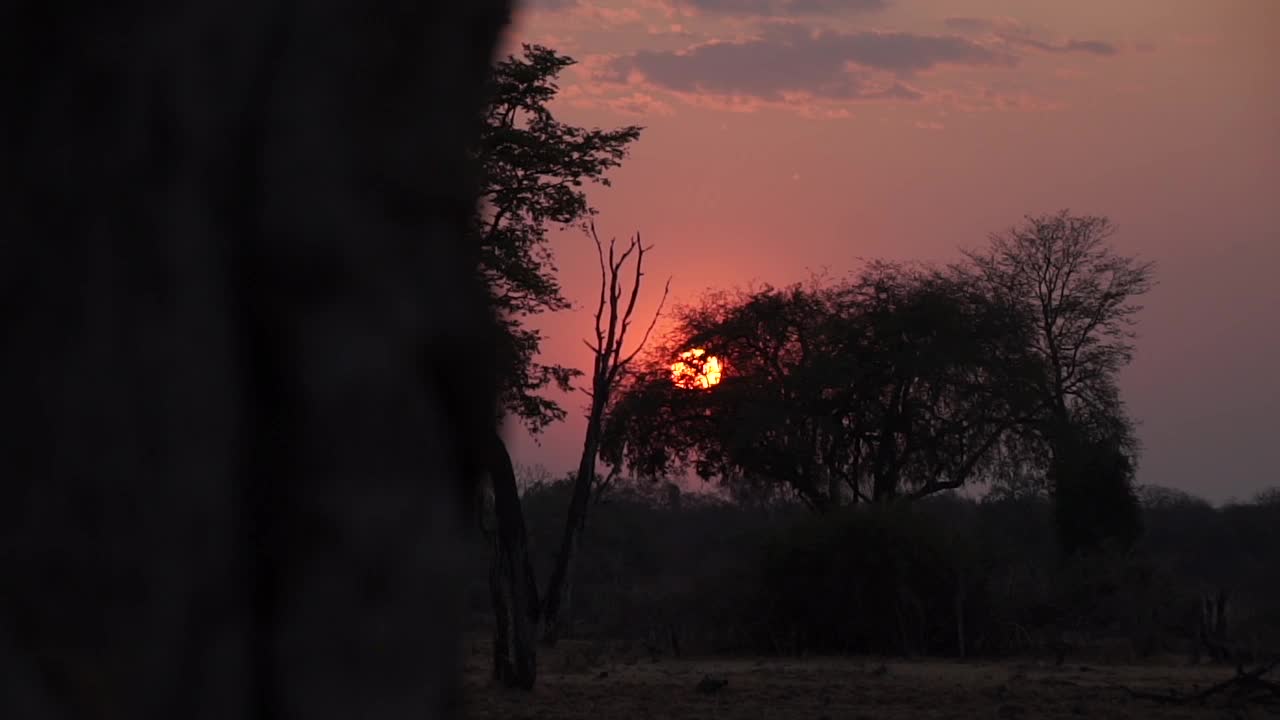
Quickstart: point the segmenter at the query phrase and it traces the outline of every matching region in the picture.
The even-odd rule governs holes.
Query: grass
[[[489,679],[488,646],[481,640],[468,642],[466,717],[475,720],[494,718],[582,719],[761,720],[877,720],[951,718],[1277,718],[1277,709],[1255,704],[1226,707],[1223,703],[1171,705],[1131,697],[1123,687],[1154,693],[1186,692],[1209,686],[1231,675],[1230,668],[1173,664],[1127,665],[1067,663],[1060,667],[1036,662],[970,662],[861,658],[713,658],[673,660],[602,651],[598,644],[563,642],[558,649],[541,653],[539,684],[532,694],[495,687]],[[715,693],[698,692],[697,685],[707,674],[728,682]]]

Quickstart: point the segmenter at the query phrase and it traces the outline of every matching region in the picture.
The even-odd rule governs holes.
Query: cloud
[[[633,8],[613,8],[602,6],[595,6],[582,4],[576,12],[585,17],[596,19],[606,26],[618,26],[641,23],[643,18],[639,11]]]
[[[676,9],[690,11],[700,14],[713,14],[781,17],[807,15],[832,15],[844,13],[854,13],[873,12],[885,9],[889,4],[889,0],[670,0],[671,5]]]
[[[765,36],[741,42],[711,42],[680,51],[641,51],[614,58],[605,67],[613,80],[643,83],[673,92],[745,98],[773,102],[801,97],[840,101],[861,100],[917,100],[923,95],[903,82],[916,73],[945,65],[1010,67],[1016,63],[1017,57],[958,36],[879,32],[809,32],[794,26],[775,28]]]
[[[964,17],[949,17],[943,20],[945,26],[955,31],[972,33],[989,32],[1002,29],[1006,30],[1023,27],[1018,21],[1007,17],[986,18]]]
[[[1056,43],[1040,40],[1032,36],[1032,31],[1016,19],[1004,17],[991,18],[957,17],[948,17],[943,21],[947,27],[958,32],[974,34],[987,33],[1010,45],[1054,53],[1083,53],[1104,56],[1117,54],[1118,49],[1114,44],[1098,40],[1089,40],[1069,39]]]
[[[1062,101],[1038,96],[1028,92],[1019,90],[999,90],[995,88],[983,86],[972,86],[967,88],[942,90],[930,97],[931,101],[945,104],[959,112],[966,113],[1007,112],[1056,112],[1064,109],[1068,106]]]
[[[1021,37],[1008,37],[1002,36],[1002,38],[1011,43],[1047,52],[1062,53],[1078,52],[1097,55],[1108,56],[1116,54],[1118,50],[1114,45],[1103,41],[1085,40],[1070,40],[1057,44]]]
[[[524,9],[541,12],[558,12],[574,8],[579,4],[579,0],[521,0],[521,9]]]
[[[651,95],[647,95],[642,92],[631,92],[633,94],[606,100],[602,103],[616,113],[624,115],[634,115],[634,117],[648,117],[648,115],[670,115],[676,112],[671,106]]]

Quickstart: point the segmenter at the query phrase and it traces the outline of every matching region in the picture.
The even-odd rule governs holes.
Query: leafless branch
[[[620,362],[621,366],[626,366],[634,359],[647,343],[665,306],[665,303],[668,298],[670,286],[672,278],[669,276],[664,285],[664,289],[657,309],[654,314],[639,343],[633,351]]]

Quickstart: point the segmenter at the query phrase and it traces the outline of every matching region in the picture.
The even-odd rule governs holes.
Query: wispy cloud
[[[926,96],[908,83],[918,73],[944,66],[971,67],[1011,67],[1017,63],[1017,56],[956,35],[928,35],[897,32],[861,32],[809,31],[793,25],[771,27],[763,36],[739,42],[714,41],[675,51],[639,51],[613,58],[602,64],[596,79],[641,86],[677,94],[686,103],[725,110],[748,111],[771,105],[782,105],[812,113],[816,106],[863,101],[918,101]],[[820,114],[829,115],[837,108],[825,107]]]
[[[522,10],[527,10],[539,12],[559,12],[572,9],[579,5],[580,0],[520,0],[519,8]]]
[[[1014,81],[1017,91],[1001,78],[1013,79],[1023,59],[1042,54],[1104,57],[1118,53],[1116,46],[1103,40],[1064,37],[1009,17],[951,17],[943,19],[941,32],[921,29],[871,29],[848,16],[886,9],[889,0],[545,0],[532,0],[535,6],[554,12],[550,27],[616,32],[626,40],[618,51],[573,53],[582,63],[573,69],[580,95],[571,99],[574,105],[633,115],[670,115],[680,105],[739,113],[775,107],[815,118],[852,117],[852,108],[865,103],[914,103],[947,106],[967,112],[1052,110],[1064,106],[1031,85]],[[659,48],[644,48],[637,37],[661,38]]]
[[[792,26],[774,28],[763,37],[741,42],[712,42],[677,51],[658,52],[643,50],[616,58],[607,66],[616,79],[630,78],[673,91],[752,96],[767,100],[777,100],[787,93],[805,93],[833,99],[911,99],[919,96],[899,80],[942,65],[971,66],[1013,66],[1017,60],[1015,56],[958,36],[901,33],[808,31]]]
[[[873,12],[885,9],[889,4],[888,0],[667,0],[673,8],[695,14],[777,17],[790,17],[812,15],[836,15]]]
[[[1054,42],[1037,38],[1032,30],[1016,19],[1004,17],[988,18],[962,17],[949,17],[944,20],[944,25],[957,32],[973,34],[987,34],[1011,45],[1051,53],[1082,53],[1106,56],[1117,54],[1118,49],[1113,43],[1097,40],[1066,39]]]

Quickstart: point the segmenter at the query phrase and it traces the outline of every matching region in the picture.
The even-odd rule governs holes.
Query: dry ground
[[[654,660],[643,655],[603,652],[598,645],[566,642],[554,651],[541,653],[539,685],[533,693],[504,690],[489,683],[487,647],[481,640],[469,641],[466,706],[468,719],[508,718],[629,720],[647,718],[681,720],[794,720],[904,720],[954,718],[1280,718],[1280,708],[1216,699],[1202,704],[1173,705],[1133,698],[1121,686],[1157,693],[1189,692],[1210,686],[1232,674],[1230,668],[1168,664],[1145,666],[1017,663],[880,660],[867,658]],[[728,681],[721,690],[708,694],[695,689],[706,674]]]

